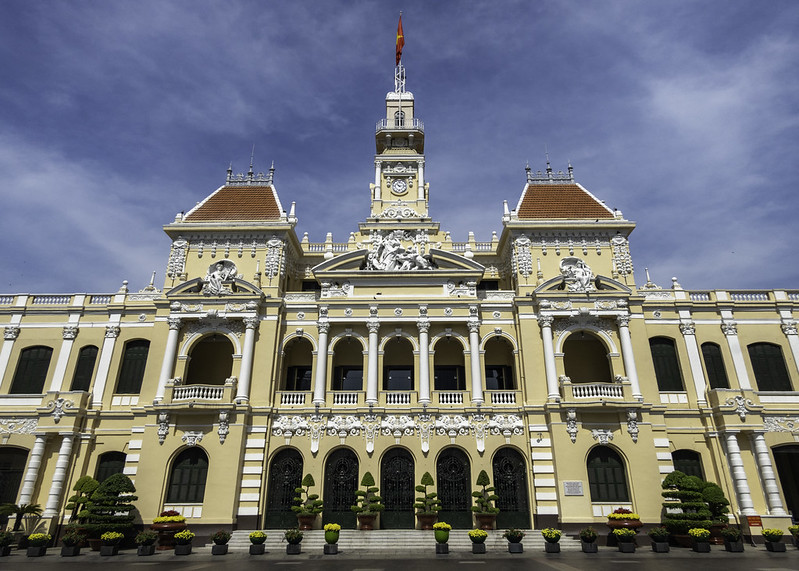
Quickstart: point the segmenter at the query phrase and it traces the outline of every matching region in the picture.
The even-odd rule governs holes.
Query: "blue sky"
[[[160,228],[222,184],[230,160],[236,172],[246,172],[254,143],[256,170],[266,171],[274,159],[278,192],[284,205],[297,201],[298,233],[323,242],[326,231],[342,242],[368,214],[369,182],[373,180],[374,124],[384,113],[384,94],[393,88],[394,40],[398,13],[402,9],[406,43],[403,60],[426,135],[426,179],[431,185],[430,213],[459,242],[472,230],[480,241],[501,230],[502,200],[515,204],[523,186],[526,161],[536,170],[545,168],[545,147],[556,170],[572,162],[578,182],[639,225],[630,240],[638,283],[644,283],[644,266],[664,288],[675,275],[685,289],[799,288],[799,267],[796,241],[799,201],[799,1],[718,0],[653,2],[644,0],[338,1],[107,1],[3,0],[0,4],[0,168],[3,271],[0,292],[110,292],[127,278],[133,291],[145,287],[153,270],[162,284],[170,243]]]

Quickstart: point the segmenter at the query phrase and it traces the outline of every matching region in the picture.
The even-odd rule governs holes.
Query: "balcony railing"
[[[418,118],[399,120],[399,121],[392,119],[383,118],[376,123],[376,132],[384,130],[407,130],[411,129],[423,131],[424,129],[424,124],[422,120]]]
[[[634,401],[629,380],[623,377],[619,377],[620,380],[611,383],[603,382],[583,382],[573,383],[568,377],[562,376],[560,380],[562,399],[567,402],[582,402],[589,403],[593,401],[616,401],[621,402]]]
[[[493,405],[517,405],[517,391],[486,391],[486,395],[490,395],[490,403]]]
[[[194,402],[234,402],[237,381],[236,377],[230,377],[225,380],[224,384],[195,384],[183,385],[181,377],[167,381],[164,402],[175,404]]]
[[[460,391],[435,391],[436,399],[439,404],[443,405],[464,404],[464,392]]]
[[[281,406],[303,406],[306,402],[306,398],[309,393],[305,391],[286,391],[284,392],[277,392],[277,399]]]
[[[333,399],[333,406],[358,406],[360,399],[360,392],[350,391],[332,391]]]

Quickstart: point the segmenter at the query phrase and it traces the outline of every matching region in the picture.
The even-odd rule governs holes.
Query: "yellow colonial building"
[[[283,203],[270,173],[227,174],[225,184],[163,228],[172,241],[163,286],[104,294],[0,294],[0,323],[4,330],[0,361],[0,502],[39,503],[52,530],[69,520],[64,501],[78,478],[123,472],[136,483],[141,522],[148,523],[164,509],[180,510],[194,530],[284,528],[297,522],[289,507],[302,475],[312,473],[326,508],[315,526],[331,521],[354,527],[351,505],[364,472],[373,473],[387,507],[379,519],[382,528],[414,528],[414,486],[430,471],[444,506],[440,518],[458,527],[472,527],[471,496],[479,472],[486,469],[499,496],[498,528],[601,524],[615,507],[630,507],[649,525],[661,521],[661,479],[675,468],[718,483],[731,501],[731,521],[747,524],[747,516],[760,516],[765,526],[786,528],[790,514],[799,514],[799,290],[747,291],[687,291],[675,281],[667,287],[635,282],[628,240],[636,225],[577,183],[573,171],[527,171],[516,205],[506,205],[490,242],[454,242],[427,209],[433,187],[425,177],[425,131],[400,63],[375,132],[374,180],[364,181],[371,214],[348,234],[316,243],[296,234],[295,205]]]

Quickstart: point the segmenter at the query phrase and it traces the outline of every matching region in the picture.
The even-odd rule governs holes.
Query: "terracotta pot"
[[[433,525],[437,520],[437,514],[417,514],[416,518],[417,517],[421,530],[433,530]]]
[[[369,514],[365,515],[359,514],[357,516],[360,530],[373,530],[375,521],[377,516],[374,514]]]
[[[313,524],[316,519],[317,515],[316,514],[306,515],[302,515],[298,514],[297,517],[298,522],[298,526],[301,531],[308,531],[313,529]]]
[[[478,524],[479,529],[487,531],[493,530],[496,519],[496,514],[475,514],[475,517]]]
[[[175,533],[184,529],[187,527],[185,522],[165,522],[163,523],[155,523],[151,524],[150,529],[158,533],[158,550],[173,550],[175,545],[174,538]]]

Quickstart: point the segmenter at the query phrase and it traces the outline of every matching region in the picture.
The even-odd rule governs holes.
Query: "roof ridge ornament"
[[[272,161],[271,166],[267,174],[260,172],[256,174],[253,170],[253,158],[251,155],[251,160],[249,170],[246,174],[243,173],[233,174],[232,161],[226,172],[226,186],[233,186],[260,185],[272,186],[274,181],[274,176],[275,170],[274,161]]]
[[[574,183],[574,169],[569,160],[566,174],[561,169],[555,173],[552,169],[547,152],[547,163],[546,172],[539,171],[533,172],[528,163],[525,168],[527,183],[529,184],[552,183],[552,184],[559,183],[561,184],[565,182]]]

